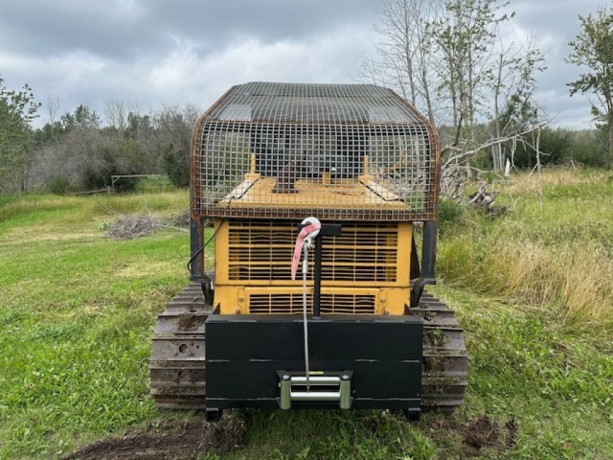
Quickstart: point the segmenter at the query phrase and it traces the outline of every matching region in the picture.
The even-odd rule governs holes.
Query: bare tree
[[[45,116],[47,124],[54,125],[59,119],[58,115],[61,107],[60,101],[57,96],[48,96],[45,106]]]
[[[442,128],[443,154],[443,177],[448,183],[442,192],[454,196],[473,169],[471,160],[483,151],[491,152],[495,168],[502,169],[505,145],[528,141],[520,138],[538,127],[538,118],[534,110],[533,97],[536,72],[543,69],[541,53],[531,45],[524,46],[503,42],[500,33],[501,25],[511,20],[515,14],[505,12],[508,2],[500,4],[494,0],[441,0],[430,2],[419,0],[385,0],[380,23],[375,27],[381,38],[377,51],[377,57],[366,62],[363,73],[373,81],[395,87]],[[493,132],[487,132],[486,126],[493,126]],[[532,117],[525,116],[532,109]]]
[[[436,12],[440,7],[440,2],[424,0],[384,0],[381,12],[381,24],[374,27],[383,40],[377,45],[377,57],[365,60],[361,75],[377,84],[384,84],[392,86],[415,105],[423,108],[432,122],[435,118],[434,89],[437,85],[435,81],[433,44],[428,24],[436,17]]]
[[[128,126],[128,117],[130,113],[138,112],[138,108],[122,100],[116,99],[107,99],[104,104],[104,114],[108,126],[115,128],[120,131],[124,131]]]
[[[72,129],[53,142],[42,146],[38,153],[36,172],[38,181],[44,186],[55,192],[74,190],[87,190],[91,186],[90,182],[97,177],[105,175],[110,166],[110,159],[104,154],[111,149],[106,148],[105,140],[98,128],[85,126]]]
[[[535,153],[536,151],[536,164],[535,168],[537,172],[538,178],[538,186],[539,208],[540,212],[544,211],[543,210],[543,188],[541,170],[542,170],[541,159],[540,144],[541,132],[541,128],[539,127],[536,132]]]

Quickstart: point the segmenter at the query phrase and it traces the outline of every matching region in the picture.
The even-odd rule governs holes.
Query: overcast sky
[[[79,104],[89,104],[103,116],[105,100],[120,100],[146,111],[169,105],[194,104],[204,110],[232,85],[249,81],[319,82],[326,83],[358,82],[361,64],[366,57],[373,54],[378,37],[372,26],[378,21],[381,5],[379,0],[39,0],[0,0],[0,75],[10,89],[19,89],[25,82],[31,86],[37,99],[45,105],[50,98],[59,100],[59,114],[72,110]],[[520,40],[530,35],[546,56],[548,70],[539,76],[539,101],[545,106],[555,125],[580,129],[591,125],[589,102],[584,96],[569,97],[567,83],[577,78],[580,69],[563,62],[570,50],[567,43],[579,33],[578,15],[594,14],[606,2],[594,0],[511,0],[509,9],[516,11],[512,29]],[[43,106],[40,113],[43,123],[48,118]]]

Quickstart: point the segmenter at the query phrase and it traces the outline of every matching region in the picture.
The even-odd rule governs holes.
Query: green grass
[[[473,211],[446,205],[438,258],[441,283],[434,290],[455,309],[465,329],[470,358],[470,380],[465,405],[451,417],[428,412],[418,424],[409,424],[398,414],[381,411],[241,411],[247,429],[241,447],[225,457],[210,451],[207,458],[352,459],[543,458],[613,458],[613,343],[612,302],[613,174],[600,171],[555,171],[545,174],[543,212],[539,210],[534,176],[517,176],[503,186],[500,200],[513,210],[494,220]],[[73,197],[27,196],[0,200],[0,458],[57,458],[97,439],[124,434],[170,418],[194,417],[199,415],[159,413],[148,394],[147,360],[156,316],[187,281],[185,269],[189,248],[187,233],[166,229],[138,240],[120,241],[105,238],[104,227],[120,213],[150,213],[170,218],[188,207],[186,191],[120,196]],[[494,441],[478,450],[467,443],[472,429],[485,419],[496,433]]]
[[[0,247],[2,263],[0,274],[0,406],[0,458],[34,457],[45,458],[63,452],[81,439],[93,439],[148,419],[157,413],[147,394],[147,362],[150,344],[149,339],[156,315],[185,282],[184,269],[188,245],[186,234],[169,230],[135,241],[118,241],[107,238],[101,228],[104,222],[112,222],[116,217],[106,211],[160,213],[170,215],[180,212],[187,199],[187,193],[173,193],[154,196],[98,197],[79,198],[67,197],[27,196],[4,205],[0,212]]]

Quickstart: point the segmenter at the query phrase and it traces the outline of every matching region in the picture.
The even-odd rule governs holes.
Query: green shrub
[[[62,176],[55,176],[51,181],[48,187],[49,191],[53,194],[58,195],[64,195],[72,191],[72,186],[69,180]]]
[[[465,210],[460,204],[453,200],[445,198],[441,198],[439,202],[439,226],[442,231],[447,229],[453,226],[461,223]]]

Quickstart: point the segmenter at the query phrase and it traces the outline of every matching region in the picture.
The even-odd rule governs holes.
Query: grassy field
[[[451,417],[428,412],[419,423],[409,424],[399,415],[383,411],[348,412],[322,411],[287,412],[241,411],[245,431],[239,448],[226,455],[211,449],[206,458],[301,458],[428,459],[432,458],[605,459],[613,455],[613,172],[557,170],[544,174],[544,199],[540,210],[535,176],[518,176],[501,186],[500,200],[510,211],[493,220],[475,211],[447,204],[443,208],[438,264],[441,281],[434,291],[454,308],[466,330],[471,373],[465,406]],[[58,458],[95,440],[200,417],[189,413],[171,414],[158,412],[149,396],[147,363],[153,327],[166,302],[185,285],[189,243],[187,234],[168,227],[140,239],[119,241],[105,237],[105,230],[120,214],[151,214],[170,219],[187,208],[187,192],[182,191],[121,196],[74,197],[30,196],[0,200],[0,458]]]

